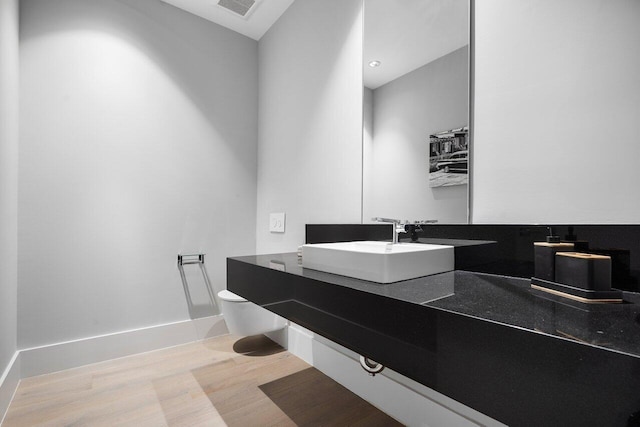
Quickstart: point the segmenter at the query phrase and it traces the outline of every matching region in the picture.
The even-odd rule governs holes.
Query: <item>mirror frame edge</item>
[[[364,226],[364,184],[365,174],[364,170],[365,164],[365,142],[364,137],[365,109],[365,105],[364,96],[365,92],[364,85],[364,48],[365,26],[365,0],[361,0],[361,12],[360,16],[361,20],[361,43],[362,47],[361,52],[362,56],[360,60],[361,75],[362,79],[361,84],[361,92],[360,96],[361,104],[361,135],[360,142],[361,146],[360,153],[360,170],[361,172],[360,176],[361,180],[360,185],[360,224]]]
[[[474,79],[475,73],[475,0],[469,0],[468,11],[469,46],[468,51],[468,96],[469,146],[468,167],[467,200],[467,224],[473,224],[473,189],[474,161],[473,161],[475,149],[475,125],[474,120],[475,114],[474,103],[475,83]]]

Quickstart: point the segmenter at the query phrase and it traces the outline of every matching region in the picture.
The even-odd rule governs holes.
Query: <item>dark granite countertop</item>
[[[624,293],[625,304],[587,305],[532,289],[528,279],[460,270],[389,284],[379,284],[303,268],[295,253],[228,258],[227,263],[227,285],[230,290],[357,353],[377,361],[399,373],[508,425],[515,426],[548,426],[569,425],[592,426],[637,426],[640,419],[640,304],[640,294]]]
[[[640,358],[640,294],[624,292],[624,304],[583,304],[532,289],[527,279],[509,277],[464,271],[455,271],[389,284],[380,284],[303,268],[300,261],[295,253],[234,257],[235,260],[273,269],[343,287],[454,313],[558,338],[623,353]]]

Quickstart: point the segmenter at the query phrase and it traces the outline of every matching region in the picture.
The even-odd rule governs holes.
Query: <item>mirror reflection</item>
[[[363,61],[364,79],[363,162],[363,219],[365,223],[378,216],[412,221],[416,220],[435,219],[444,224],[466,223],[468,218],[468,168],[459,161],[466,157],[468,140],[459,132],[469,125],[469,0],[364,0],[364,42]],[[437,143],[431,144],[433,135],[439,135]]]

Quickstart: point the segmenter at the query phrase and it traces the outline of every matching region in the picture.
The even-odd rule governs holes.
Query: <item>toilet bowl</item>
[[[285,319],[227,290],[223,290],[218,293],[222,308],[222,312],[229,331],[232,334],[240,336],[251,336],[283,329],[287,323]]]

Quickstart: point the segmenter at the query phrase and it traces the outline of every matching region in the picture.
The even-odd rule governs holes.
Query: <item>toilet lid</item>
[[[244,302],[248,301],[246,299],[227,290],[223,290],[217,293],[219,298],[225,301],[236,302]]]

